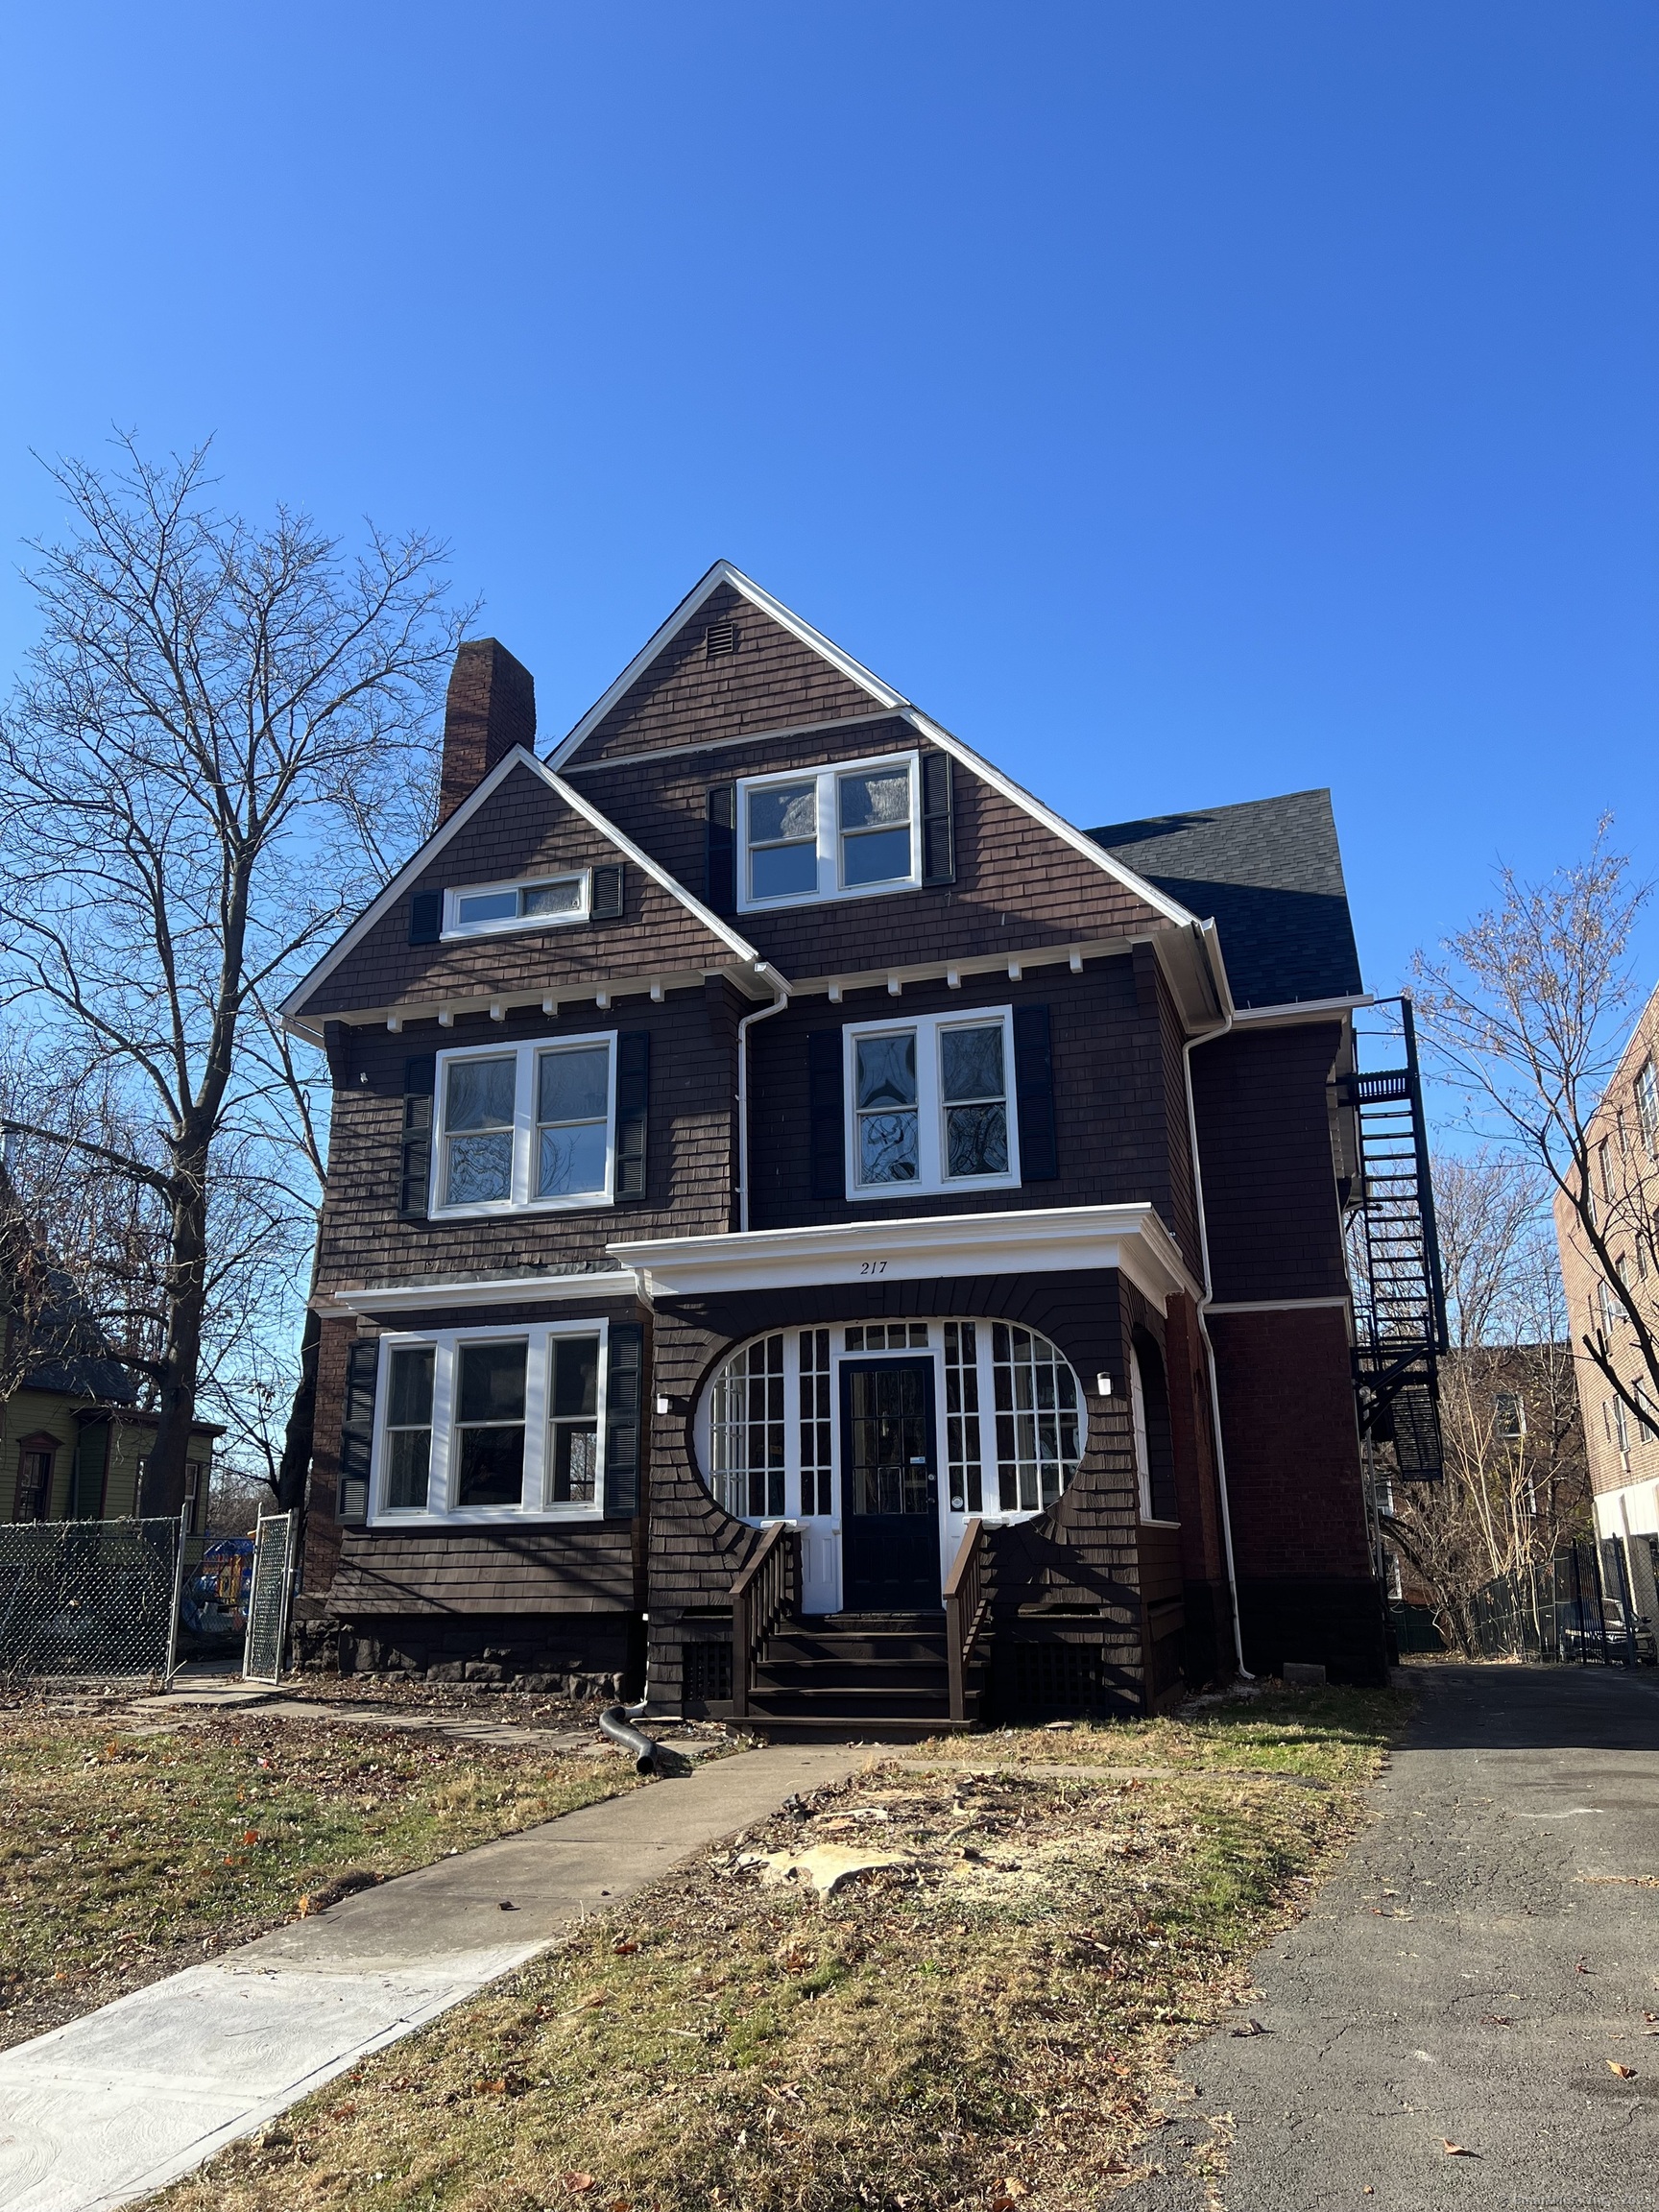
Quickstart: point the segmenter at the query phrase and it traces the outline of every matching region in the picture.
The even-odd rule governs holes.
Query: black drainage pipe
[[[601,1731],[634,1754],[636,1772],[642,1775],[656,1772],[658,1768],[659,1745],[631,1723],[628,1707],[618,1704],[601,1711],[598,1722]]]

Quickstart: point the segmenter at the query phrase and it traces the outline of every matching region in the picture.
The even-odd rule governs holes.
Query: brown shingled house
[[[658,1710],[738,1714],[772,1729],[925,1728],[988,1715],[1145,1710],[1210,1677],[1303,1658],[1361,1681],[1382,1672],[1385,1620],[1362,1487],[1360,1432],[1395,1392],[1359,1373],[1343,1225],[1360,1192],[1351,1014],[1363,999],[1327,793],[1081,831],[736,571],[717,564],[563,742],[538,757],[530,675],[493,639],[462,646],[449,694],[440,830],[288,1000],[289,1022],[325,1045],[335,1084],[332,1151],[319,1270],[323,1329],[305,1567],[306,1606],[356,1666],[640,1680]]]

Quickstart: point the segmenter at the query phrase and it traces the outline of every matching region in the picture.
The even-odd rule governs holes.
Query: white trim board
[[[314,1037],[322,1021],[334,1016],[303,1016],[303,1003],[384,917],[434,860],[454,835],[469,823],[516,769],[522,767],[534,774],[554,795],[605,837],[623,858],[637,866],[744,962],[757,968],[762,965],[757,950],[723,919],[717,916],[597,809],[591,802],[559,778],[551,767],[522,745],[514,747],[399,871],[328,951],[283,1000],[279,1009],[285,1024]]]
[[[883,1282],[1037,1272],[1121,1270],[1161,1309],[1171,1294],[1202,1295],[1199,1286],[1150,1202],[890,1219],[866,1219],[826,1226],[613,1242],[606,1247],[619,1262],[637,1269],[649,1298],[790,1286],[872,1286]]]
[[[314,1300],[318,1310],[370,1316],[379,1313],[400,1314],[450,1309],[462,1310],[512,1304],[566,1303],[637,1295],[640,1279],[632,1267],[565,1275],[541,1275],[491,1280],[438,1281],[432,1280],[337,1290]]]
[[[1346,1310],[1352,1306],[1351,1296],[1343,1294],[1306,1298],[1248,1301],[1212,1302],[1205,1307],[1205,1313],[1225,1315],[1238,1313],[1340,1309]]]
[[[893,718],[893,710],[878,709],[869,713],[754,731],[617,756],[602,756],[589,762],[566,761],[559,772],[564,776],[596,774],[614,768],[642,765],[716,751],[822,734],[827,736],[838,731],[856,731]]]
[[[724,559],[716,562],[549,756],[549,766],[561,768],[720,586],[729,584],[755,607],[798,638],[885,709],[894,710],[907,702],[862,664]]]

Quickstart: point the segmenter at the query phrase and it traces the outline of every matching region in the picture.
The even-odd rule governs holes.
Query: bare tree
[[[1604,1282],[1625,1309],[1651,1399],[1659,1400],[1659,1343],[1648,1316],[1625,1297],[1618,1254],[1650,1232],[1634,1181],[1598,1196],[1592,1181],[1595,1112],[1622,1056],[1640,994],[1631,961],[1632,937],[1652,887],[1631,879],[1628,857],[1609,850],[1610,822],[1603,819],[1588,857],[1532,884],[1501,868],[1499,902],[1443,944],[1437,959],[1419,952],[1414,962],[1419,1026],[1437,1070],[1461,1089],[1476,1123],[1505,1150],[1525,1161],[1564,1202]],[[1636,1385],[1618,1373],[1604,1331],[1584,1337],[1583,1351],[1631,1414],[1644,1424],[1652,1417]]]
[[[1442,1629],[1462,1650],[1474,1649],[1472,1600],[1486,1583],[1545,1564],[1585,1519],[1589,1490],[1571,1346],[1543,1174],[1523,1159],[1482,1149],[1469,1156],[1440,1156],[1433,1164],[1436,1215],[1454,1347],[1440,1366],[1444,1478],[1433,1484],[1392,1483],[1380,1517],[1383,1533],[1431,1593]]]
[[[126,1178],[165,1223],[150,1376],[158,1421],[145,1502],[158,1510],[178,1502],[214,1305],[260,1282],[260,1261],[313,1206],[309,1173],[283,1190],[283,1152],[321,1160],[314,1130],[296,1136],[298,1084],[274,1063],[269,1009],[294,974],[373,892],[415,818],[418,769],[430,757],[426,734],[466,614],[446,605],[442,547],[418,533],[395,540],[371,529],[354,554],[287,509],[257,528],[213,506],[204,451],[156,466],[125,438],[112,471],[69,461],[52,470],[70,510],[70,536],[33,547],[42,632],[0,734],[0,1001],[49,1024],[90,1080],[108,1077],[150,1143],[105,1142],[49,1113],[8,1119],[14,1134]],[[261,1193],[271,1244],[257,1242]]]

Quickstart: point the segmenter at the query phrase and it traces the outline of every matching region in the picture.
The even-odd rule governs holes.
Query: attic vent
[[[734,654],[737,643],[737,634],[733,623],[729,619],[708,625],[705,636],[706,659],[710,660]]]

